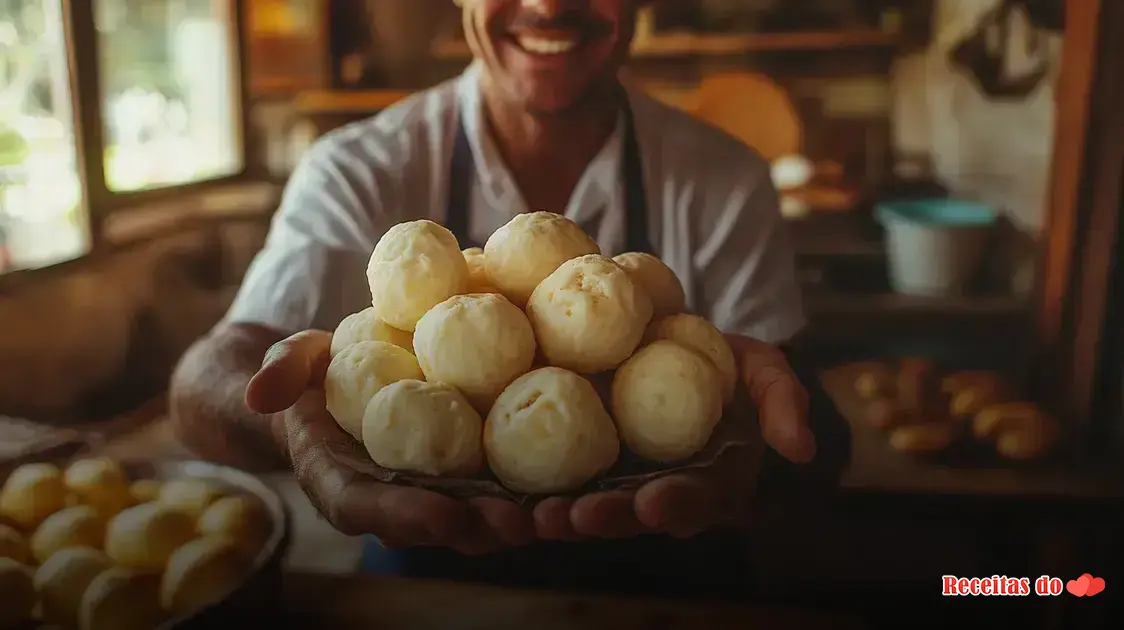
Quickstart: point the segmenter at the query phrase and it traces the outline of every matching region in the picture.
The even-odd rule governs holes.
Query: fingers
[[[807,423],[808,403],[807,393],[789,366],[783,352],[773,347],[751,339],[741,338],[737,346],[740,351],[742,376],[751,398],[758,411],[762,434],[767,443],[788,460],[798,463],[808,462],[814,457],[816,449],[815,439]]]
[[[684,473],[661,478],[644,485],[636,494],[634,505],[635,512],[640,522],[649,529],[684,538],[693,536],[712,528],[721,523],[720,502],[716,494],[716,485],[707,481],[702,474]]]
[[[271,347],[267,352],[261,368],[251,379],[247,386],[245,398],[247,406],[254,412],[263,414],[280,412],[292,406],[310,385],[319,386],[323,381],[330,359],[331,333],[323,331],[305,331],[291,336]]]
[[[330,445],[347,441],[347,436],[329,416],[323,406],[323,392],[310,389],[286,415],[286,430],[292,456],[293,468],[302,487],[320,513],[338,530],[348,535],[373,534],[402,546],[429,545],[452,546],[468,531],[472,521],[472,514],[467,504],[436,493],[416,488],[381,483],[339,463],[330,452]]]
[[[560,497],[551,497],[538,502],[533,511],[533,516],[536,532],[539,538],[546,540],[559,541],[575,541],[581,539],[580,535],[575,531],[571,519],[571,512],[573,501]]]
[[[646,529],[637,517],[634,507],[634,495],[629,492],[604,492],[582,496],[575,501],[570,511],[570,518],[574,531],[580,535],[604,538],[619,538],[635,536],[644,533]]]
[[[531,542],[535,536],[535,524],[531,515],[523,508],[510,501],[495,498],[481,497],[469,500],[470,505],[490,532],[502,543],[509,546],[522,546]]]

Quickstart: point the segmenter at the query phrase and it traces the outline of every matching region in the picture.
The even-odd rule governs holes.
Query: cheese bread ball
[[[197,519],[207,508],[225,494],[222,488],[214,482],[200,478],[184,477],[167,481],[162,485],[158,494],[157,501],[165,507],[185,513],[193,519]]]
[[[152,502],[157,500],[163,485],[161,481],[154,479],[140,479],[131,483],[129,487],[129,494],[133,505],[138,505],[144,503]]]
[[[364,444],[373,461],[385,468],[437,476],[446,475],[472,475],[483,467],[481,443],[483,421],[478,413],[458,390],[445,383],[402,380],[385,387],[376,394],[366,409],[363,426]]]
[[[344,318],[333,333],[330,351],[331,357],[335,356],[346,347],[364,341],[381,341],[393,344],[411,352],[413,351],[413,342],[411,333],[397,329],[387,324],[377,316],[374,306],[368,308]]]
[[[65,507],[67,500],[67,492],[62,472],[57,466],[47,463],[34,463],[20,466],[12,472],[0,490],[0,517],[6,518],[27,531],[31,531],[48,516]]]
[[[0,558],[8,558],[17,562],[26,564],[29,560],[31,556],[27,541],[21,533],[8,525],[0,524]]]
[[[689,314],[677,314],[653,321],[645,334],[646,341],[667,340],[675,342],[702,355],[710,361],[718,371],[721,379],[723,403],[728,404],[733,397],[738,377],[738,366],[732,350],[722,333],[712,324],[700,316]]]
[[[163,571],[172,553],[180,547],[195,538],[195,520],[185,512],[170,508],[160,503],[148,503],[125,510],[113,518],[108,524],[105,539],[105,553],[118,564],[142,572],[159,573]]]
[[[429,220],[419,220],[395,225],[388,230],[376,245],[368,266],[367,273],[372,295],[372,303],[378,318],[390,325],[404,331],[412,332],[418,320],[432,307],[450,297],[464,292],[469,282],[468,266],[455,237],[449,230]]]
[[[64,473],[64,480],[67,487],[77,499],[78,503],[94,508],[103,519],[107,519],[134,503],[128,489],[128,480],[125,472],[119,463],[109,458],[100,457],[78,460],[71,464]]]
[[[238,587],[252,568],[252,563],[232,540],[221,536],[212,536],[195,540],[178,549],[172,556],[161,581],[160,600],[163,608],[173,616],[183,616],[219,601]]]
[[[415,354],[427,381],[447,383],[460,390],[479,412],[486,413],[506,386],[530,369],[536,354],[535,335],[526,314],[500,294],[474,294],[453,297],[434,307],[419,321],[415,336]]]
[[[530,372],[513,382],[501,395],[487,417],[484,430],[484,446],[488,462],[504,486],[516,492],[539,494],[571,491],[579,488],[592,479],[601,475],[616,462],[619,452],[619,443],[616,430],[593,385],[579,374],[559,368],[547,367]]]
[[[465,292],[468,293],[500,293],[500,291],[491,281],[487,274],[484,250],[481,248],[476,247],[463,250],[463,254],[469,269],[469,285]]]
[[[637,252],[629,252],[617,256],[612,259],[626,270],[633,282],[644,290],[652,301],[654,317],[662,317],[683,312],[686,308],[686,300],[684,290],[676,274],[660,259],[650,254]]]
[[[31,573],[27,567],[9,558],[0,558],[0,630],[15,630],[21,627],[31,619],[33,610],[36,604],[36,594]]]
[[[78,626],[79,630],[152,630],[167,618],[160,604],[160,576],[133,571],[124,567],[115,567],[102,572],[93,579],[85,592],[79,605]]]
[[[266,545],[273,528],[270,515],[260,503],[247,497],[239,496],[231,496],[220,499],[207,508],[196,524],[197,532],[203,536],[225,536],[229,538],[251,558]]]
[[[637,352],[615,374],[612,392],[612,413],[622,440],[634,453],[652,461],[671,462],[688,458],[704,448],[721,417],[723,408],[720,378],[714,366],[703,356],[672,341],[656,341]]]
[[[332,359],[327,370],[324,387],[327,409],[339,425],[356,439],[362,441],[362,427],[365,408],[377,392],[389,384],[405,379],[424,380],[424,376],[416,358],[408,351],[390,343],[378,341],[366,341],[346,347]]]
[[[33,555],[39,564],[44,563],[57,552],[70,547],[86,547],[100,550],[102,546],[106,529],[105,523],[95,510],[88,506],[78,506],[64,509],[50,516],[37,528],[30,541]]]
[[[34,576],[35,586],[40,598],[42,615],[46,621],[66,627],[71,628],[77,624],[78,613],[83,595],[95,577],[112,567],[113,563],[104,553],[96,549],[81,547],[74,547],[61,550],[40,566]]]
[[[527,312],[537,339],[550,365],[584,373],[597,373],[615,368],[632,354],[641,340],[652,315],[651,301],[643,290],[631,281],[626,271],[610,259],[597,255],[586,255],[567,261],[545,279],[534,291],[527,305]]]
[[[484,246],[487,276],[496,287],[515,304],[523,307],[537,286],[563,263],[571,259],[588,254],[600,254],[599,246],[576,223],[558,214],[540,211],[518,215],[493,233]]]

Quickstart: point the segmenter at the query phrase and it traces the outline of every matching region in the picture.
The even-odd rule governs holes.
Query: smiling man
[[[249,467],[291,465],[314,504],[340,531],[374,535],[365,561],[369,571],[542,586],[721,594],[735,593],[743,570],[736,536],[718,533],[742,520],[759,479],[817,479],[821,483],[783,489],[793,497],[808,497],[812,487],[830,487],[849,453],[849,433],[807,375],[781,349],[805,326],[793,262],[767,164],[750,149],[709,126],[623,86],[617,77],[630,45],[638,0],[461,0],[465,31],[476,60],[462,76],[413,97],[373,118],[332,133],[311,149],[293,175],[268,237],[226,319],[184,356],[172,386],[172,411],[183,438],[205,456]],[[633,250],[655,253],[677,273],[692,308],[728,333],[772,459],[763,472],[758,449],[734,450],[711,469],[664,478],[632,491],[549,498],[527,508],[493,498],[462,501],[418,489],[388,486],[339,465],[322,445],[344,437],[324,407],[322,383],[332,330],[343,317],[369,305],[364,266],[381,234],[398,222],[426,218],[445,223],[465,248],[479,243],[518,213],[545,208],[560,211],[589,230],[607,256]]]

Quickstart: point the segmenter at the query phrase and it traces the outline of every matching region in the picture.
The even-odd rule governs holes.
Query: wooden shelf
[[[902,42],[899,34],[870,29],[858,30],[795,33],[757,33],[721,35],[686,32],[668,32],[634,42],[632,52],[632,58],[658,58],[704,56],[727,56],[769,51],[802,51],[865,48],[894,48]],[[432,53],[436,58],[446,60],[459,60],[471,58],[471,54],[464,41],[444,41],[435,43]]]
[[[295,110],[301,114],[345,114],[370,113],[385,109],[414,94],[413,90],[368,90],[346,91],[317,90],[299,93],[294,102]]]

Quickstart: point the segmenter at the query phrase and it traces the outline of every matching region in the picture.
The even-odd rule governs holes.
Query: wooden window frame
[[[1117,254],[1120,217],[1124,203],[1124,123],[1119,114],[1124,91],[1124,3],[1113,0],[1067,0],[1067,28],[1057,100],[1053,178],[1041,263],[1036,334],[1035,389],[1048,405],[1072,423],[1078,448],[1090,447],[1106,419],[1098,413],[1103,361],[1102,344],[1113,337],[1105,329],[1112,288],[1112,267]]]
[[[245,32],[247,27],[248,3],[237,0],[214,0],[227,4],[231,19],[228,30],[233,56],[231,60],[236,97],[235,110],[241,168],[232,174],[209,179],[138,191],[119,192],[110,190],[105,179],[103,98],[99,49],[93,0],[61,0],[62,7],[75,135],[74,141],[82,195],[82,209],[87,220],[90,253],[98,253],[115,246],[105,233],[106,220],[111,214],[145,208],[153,204],[181,200],[186,204],[193,203],[201,195],[215,188],[248,181],[261,174],[251,159],[255,154],[251,129],[248,60]]]

